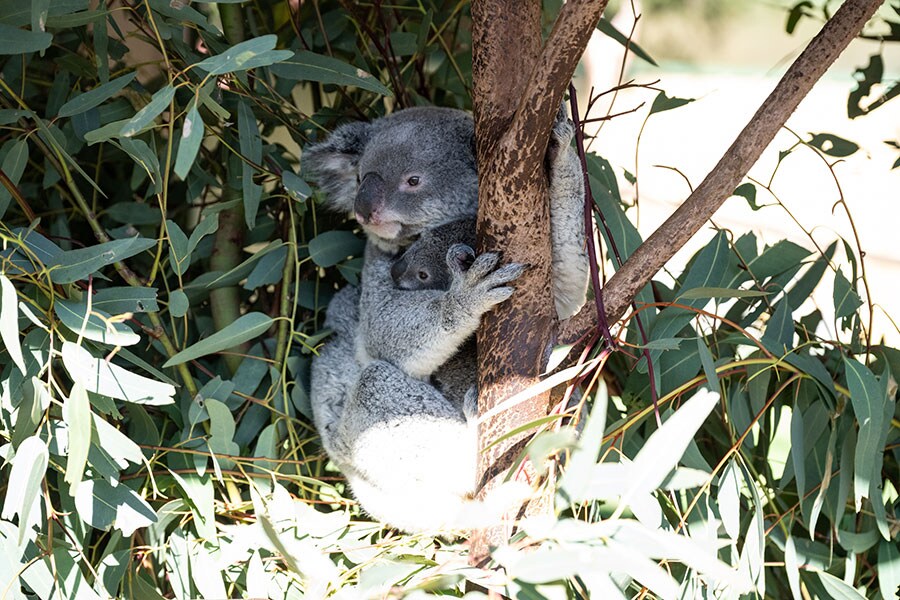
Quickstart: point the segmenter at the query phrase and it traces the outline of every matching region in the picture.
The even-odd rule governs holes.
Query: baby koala
[[[461,219],[424,231],[419,239],[407,248],[391,267],[391,276],[397,288],[405,290],[422,290],[426,289],[447,290],[451,284],[453,272],[466,272],[475,260],[475,219]]]

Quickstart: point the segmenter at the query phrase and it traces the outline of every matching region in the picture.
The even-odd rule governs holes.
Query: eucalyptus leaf
[[[313,81],[344,86],[353,86],[386,96],[393,96],[392,92],[372,75],[365,71],[338,59],[313,53],[308,51],[299,51],[291,57],[272,67],[271,71],[277,76],[286,79],[302,81]]]
[[[264,314],[255,312],[245,314],[221,330],[175,354],[163,366],[169,367],[186,362],[233,347],[257,337],[267,330],[272,325],[272,319]]]
[[[0,24],[0,38],[3,42],[0,46],[0,55],[11,55],[24,54],[46,50],[52,43],[53,35],[46,32],[37,32],[24,30],[1,23]]]
[[[364,242],[351,232],[342,230],[325,231],[309,241],[309,253],[311,258],[316,265],[323,267],[333,266],[351,256],[360,255],[364,246]]]
[[[277,42],[277,35],[265,35],[238,43],[221,54],[210,57],[194,65],[212,75],[218,75],[265,66],[285,60],[291,56],[291,51],[277,51],[273,50]]]
[[[173,290],[169,296],[169,310],[173,317],[180,318],[186,315],[190,307],[189,299],[183,290]]]
[[[26,439],[18,446],[6,486],[6,496],[0,517],[9,520],[18,515],[19,523],[18,544],[22,543],[31,524],[32,511],[36,510],[40,497],[41,485],[48,465],[49,455],[45,442],[35,435]]]
[[[68,428],[68,448],[66,468],[64,478],[74,493],[82,479],[92,439],[92,413],[87,392],[82,385],[76,382],[72,387],[68,398],[63,405],[63,418]]]
[[[99,105],[111,98],[130,84],[137,77],[137,72],[132,72],[102,85],[98,86],[90,91],[79,94],[72,98],[61,107],[58,112],[58,117],[68,117],[79,114]]]
[[[119,132],[119,136],[130,137],[142,131],[149,126],[152,121],[165,110],[167,109],[175,94],[175,88],[171,85],[167,85],[154,93],[149,103],[130,119],[122,128]]]
[[[855,454],[854,475],[854,500],[857,512],[861,507],[862,498],[869,497],[870,483],[881,476],[875,470],[876,463],[880,468],[881,460],[876,461],[876,456],[881,456],[883,452],[880,442],[884,413],[882,409],[883,403],[880,387],[875,377],[867,367],[855,359],[848,357],[844,359],[845,373],[851,401],[856,419],[859,424],[859,430]],[[880,498],[872,498],[873,502],[881,502]]]
[[[701,390],[687,401],[655,432],[647,440],[634,460],[632,467],[632,480],[622,499],[623,504],[642,494],[650,493],[658,487],[675,467],[695,434],[719,400],[719,394]]]
[[[181,179],[185,179],[194,163],[203,138],[204,130],[204,123],[197,108],[196,99],[191,103],[183,122],[182,132],[175,163],[174,171]]]
[[[112,485],[104,480],[88,480],[81,483],[75,495],[75,503],[80,517],[91,526],[101,530],[118,529],[126,536],[130,536],[139,528],[149,526],[157,521],[157,516],[145,500],[124,484]]]
[[[128,346],[140,342],[140,336],[132,331],[128,326],[115,320],[106,312],[95,309],[92,305],[88,314],[88,303],[62,300],[57,300],[54,304],[54,312],[63,324],[75,333],[91,340],[115,346]]]
[[[91,392],[140,404],[157,405],[170,404],[174,402],[175,389],[173,385],[156,381],[130,372],[106,360],[94,358],[88,350],[71,342],[64,342],[62,348],[63,363],[70,376],[74,381],[82,384],[85,389]]]
[[[14,363],[23,376],[27,373],[19,338],[18,315],[18,295],[12,282],[4,275],[0,274],[0,338]]]
[[[50,279],[55,283],[70,283],[83,279],[96,272],[105,266],[128,258],[157,245],[155,240],[137,237],[132,237],[108,242],[80,249],[66,251],[56,255],[51,263],[46,264],[50,275]]]

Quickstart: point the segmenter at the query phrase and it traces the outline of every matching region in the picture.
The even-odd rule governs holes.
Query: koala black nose
[[[374,172],[367,174],[362,178],[357,193],[354,205],[355,212],[362,221],[367,222],[380,210],[384,203],[386,194],[386,183],[381,176]]]
[[[393,264],[391,268],[391,276],[395,284],[395,285],[399,285],[401,280],[407,269],[407,260],[403,257],[399,257]]]

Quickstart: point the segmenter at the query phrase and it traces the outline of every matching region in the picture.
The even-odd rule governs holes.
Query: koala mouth
[[[384,221],[377,223],[361,223],[363,228],[368,232],[380,238],[388,240],[394,240],[400,235],[402,228],[402,223],[395,221]]]

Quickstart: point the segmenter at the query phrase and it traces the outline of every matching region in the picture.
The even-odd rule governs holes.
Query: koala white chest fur
[[[312,363],[311,398],[315,422],[329,458],[342,470],[362,508],[376,519],[407,531],[427,531],[474,526],[506,507],[482,505],[472,513],[478,451],[474,416],[477,412],[474,354],[457,354],[477,328],[482,315],[513,292],[508,284],[522,273],[521,265],[499,265],[499,256],[490,252],[474,258],[469,235],[431,235],[435,228],[458,220],[473,228],[477,204],[477,182],[472,119],[460,110],[415,107],[368,123],[351,123],[337,128],[326,140],[307,149],[301,160],[325,194],[328,207],[354,215],[368,235],[361,288],[344,287],[329,304],[325,325],[335,331]],[[588,273],[583,224],[583,191],[580,165],[569,147],[572,129],[562,112],[554,129],[549,152],[554,281],[558,312],[564,317],[575,313],[585,301]],[[409,270],[429,273],[430,281],[402,277]],[[397,250],[413,244],[399,261]]]

